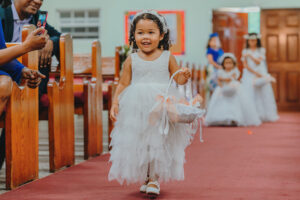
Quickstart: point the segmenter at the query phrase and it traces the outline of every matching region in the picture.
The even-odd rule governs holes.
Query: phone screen
[[[45,29],[46,24],[47,22],[48,12],[46,11],[41,11],[39,15],[39,18],[37,23],[37,27],[39,28],[43,27]]]

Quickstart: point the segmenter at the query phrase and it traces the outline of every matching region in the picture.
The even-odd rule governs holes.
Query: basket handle
[[[172,83],[175,76],[179,73],[183,71],[184,70],[180,69],[178,70],[174,73],[172,75],[169,81],[169,83],[166,91],[166,95],[167,95],[170,87]]]

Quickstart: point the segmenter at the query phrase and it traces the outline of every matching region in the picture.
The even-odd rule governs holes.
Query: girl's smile
[[[151,47],[151,41],[142,41],[141,44],[142,44],[144,48],[147,48]]]

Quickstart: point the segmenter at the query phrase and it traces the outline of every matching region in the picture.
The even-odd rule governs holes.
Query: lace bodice
[[[170,73],[169,72],[169,62],[170,52],[168,51],[163,51],[160,57],[152,61],[148,61],[144,60],[136,53],[131,54],[132,64],[132,77],[131,84],[140,84],[138,83],[146,84],[150,83],[153,84],[157,83],[158,84],[168,84],[169,80]]]

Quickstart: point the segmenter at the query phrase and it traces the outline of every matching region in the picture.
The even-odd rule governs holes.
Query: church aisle
[[[181,182],[173,182],[161,185],[162,190],[159,199],[184,199],[191,200],[195,199],[216,200],[238,199],[249,200],[280,200],[284,199],[295,200],[300,197],[300,119],[300,113],[281,113],[279,122],[273,123],[266,123],[259,127],[241,128],[217,127],[204,129],[204,138],[205,142],[201,144],[197,135],[191,146],[186,150],[185,180]],[[74,167],[59,172],[1,195],[0,200],[16,199],[21,200],[58,200],[62,199],[67,200],[119,199],[148,199],[145,195],[138,193],[139,185],[121,186],[116,182],[108,182],[107,177],[110,164],[108,164],[109,155],[107,154],[82,163]]]

